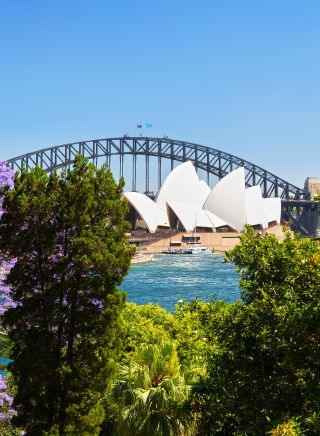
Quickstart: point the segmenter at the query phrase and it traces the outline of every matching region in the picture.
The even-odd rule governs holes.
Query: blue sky
[[[0,2],[0,90],[0,157],[7,158],[48,146],[79,140],[138,133],[136,123],[151,121],[154,127],[145,131],[151,136],[168,136],[218,148],[251,161],[301,187],[307,176],[320,176],[320,25],[320,2],[315,0],[197,0],[130,1],[126,0],[6,1]]]

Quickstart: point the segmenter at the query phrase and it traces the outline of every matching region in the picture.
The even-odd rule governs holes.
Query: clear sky
[[[80,140],[140,133],[136,128],[137,123],[151,122],[154,127],[143,132],[151,136],[167,135],[171,138],[190,141],[220,149],[251,161],[301,187],[307,176],[320,176],[320,0],[135,0],[38,0],[0,0],[0,90],[0,157],[8,158],[44,147]]]

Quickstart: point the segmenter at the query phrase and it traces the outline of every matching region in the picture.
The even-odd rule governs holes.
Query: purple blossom
[[[6,277],[17,261],[15,259],[7,260],[0,259],[0,317],[8,308],[16,306],[10,295],[11,291],[9,287],[5,284]],[[11,421],[12,416],[16,414],[16,411],[12,408],[13,398],[10,394],[10,389],[4,376],[0,374],[0,421],[8,423]],[[0,187],[7,187],[11,190],[14,186],[14,171],[9,168],[5,161],[0,161]],[[3,198],[0,194],[0,219],[3,214]]]
[[[6,382],[3,376],[0,375],[0,391],[1,391],[7,388]]]
[[[13,188],[14,184],[14,175],[15,175],[14,171],[10,168],[8,166],[6,162],[7,161],[0,160],[0,186],[7,186],[11,189]]]
[[[0,160],[0,187],[8,186],[10,190],[11,189],[12,189],[14,185],[14,171],[10,169],[7,165],[5,161]],[[3,200],[4,199],[0,197],[0,217],[3,213],[2,204]]]
[[[10,421],[12,417],[16,412],[11,408],[13,400],[13,398],[8,392],[8,388],[7,383],[5,379],[1,374],[0,377],[0,421]]]
[[[13,400],[13,397],[11,396],[6,392],[0,392],[0,401],[3,403],[5,400],[6,402],[11,404]],[[1,405],[3,405],[2,403]]]
[[[1,261],[0,266],[0,315],[2,315],[7,309],[11,307],[15,307],[15,303],[13,301],[10,296],[10,289],[5,283],[5,279],[10,270],[15,264],[15,259],[8,261]],[[12,189],[14,185],[14,172],[7,165],[5,161],[0,160],[0,187],[7,186]],[[3,213],[2,205],[3,199],[0,195],[0,218]]]
[[[98,306],[99,309],[103,309],[104,307],[102,301],[95,298],[91,300],[91,303],[97,306]]]
[[[4,283],[5,278],[7,274],[10,271],[6,270],[4,271],[1,264],[0,269],[0,315],[2,315],[8,308],[17,306],[16,305],[15,303],[12,299],[10,295],[10,288],[6,285]]]

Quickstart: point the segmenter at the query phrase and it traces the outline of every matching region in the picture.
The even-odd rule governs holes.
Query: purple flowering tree
[[[8,166],[5,161],[1,160],[0,161],[0,185],[1,187],[8,186],[10,190],[11,189],[12,189],[14,185],[14,171],[8,167]],[[1,202],[0,204],[2,204],[2,200]]]
[[[8,393],[8,388],[6,378],[2,375],[0,375],[0,420],[2,421],[6,421],[10,420],[10,416],[9,415],[14,413],[14,411],[10,409],[11,405],[13,401],[13,397]]]
[[[14,259],[11,260],[3,259],[3,257],[0,253],[0,317],[9,307],[13,307],[13,302],[10,296],[10,289],[5,285],[5,279],[8,273],[15,263]],[[3,213],[2,205],[3,201],[3,190],[12,189],[14,185],[14,171],[9,168],[5,161],[0,160],[0,218]]]
[[[11,420],[12,416],[16,414],[12,407],[13,399],[12,391],[14,391],[10,385],[10,381],[8,384],[7,378],[0,374],[0,432],[1,436],[11,436],[24,434],[18,429],[14,429],[11,424]]]
[[[14,406],[18,414],[12,418],[13,425],[26,430],[27,434],[98,434],[105,415],[102,400],[121,345],[121,313],[124,303],[124,296],[119,292],[118,288],[129,268],[132,250],[126,237],[129,225],[125,220],[127,205],[122,199],[123,182],[116,184],[110,171],[105,167],[98,169],[81,156],[77,156],[73,170],[61,175],[54,172],[49,175],[39,167],[16,176],[14,187],[5,195],[0,223],[0,249],[10,258],[17,258],[5,281],[11,288],[10,294],[17,305],[3,312],[3,323],[12,342],[10,370],[15,383]]]
[[[0,429],[1,435],[10,434],[16,434],[10,423],[11,418],[16,413],[12,408],[13,397],[8,393],[12,390],[8,387],[7,378],[0,374]],[[0,318],[6,310],[11,307],[14,307],[14,303],[10,296],[10,289],[5,283],[6,276],[15,263],[14,259],[10,260],[6,259],[0,254]],[[13,188],[14,182],[14,172],[6,165],[5,161],[0,161],[0,217],[3,213],[2,205],[3,201],[3,194],[4,190]]]

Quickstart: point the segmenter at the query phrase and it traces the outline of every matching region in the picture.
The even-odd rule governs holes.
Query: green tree
[[[139,305],[127,302],[124,310],[122,313],[123,335],[123,350],[120,362],[121,364],[129,363],[137,348],[142,344],[152,345],[163,341],[172,342],[174,338],[176,329],[176,322],[174,316],[163,308],[157,305],[148,304],[146,305]]]
[[[288,422],[299,422],[302,434],[315,435],[320,434],[320,375],[320,246],[316,241],[294,237],[288,233],[282,242],[271,236],[256,239],[249,228],[248,233],[241,238],[241,243],[228,254],[228,259],[236,263],[240,273],[243,300],[230,305],[223,303],[210,303],[206,335],[209,345],[207,355],[208,376],[195,386],[192,397],[192,409],[198,418],[199,434],[219,434],[264,435],[268,430],[285,428]]]
[[[199,300],[195,300],[189,303],[181,301],[176,306],[174,316],[175,324],[174,337],[176,341],[178,353],[180,360],[183,365],[201,367],[200,375],[204,376],[206,369],[206,355],[209,344],[206,336],[207,324],[211,321],[210,314],[210,306],[205,302]]]
[[[120,366],[114,383],[109,393],[108,398],[109,407],[113,408],[115,425],[112,434],[127,436],[143,435],[147,436],[158,435],[168,436],[185,435],[192,435],[193,423],[190,415],[184,410],[183,406],[188,397],[190,386],[187,372],[183,373],[180,368],[178,356],[174,344],[167,342],[162,342],[157,345],[141,345],[136,351],[128,365]]]
[[[228,260],[233,262],[237,265],[241,280],[240,285],[242,289],[242,299],[247,304],[252,302],[256,303],[267,300],[274,301],[277,305],[286,304],[293,301],[300,305],[316,303],[319,296],[320,272],[320,245],[315,241],[308,238],[301,239],[298,234],[294,236],[288,231],[283,241],[279,241],[275,235],[262,238],[255,238],[252,229],[248,227],[247,234],[242,236],[241,243],[226,255]]]
[[[121,199],[123,183],[116,184],[110,171],[105,167],[98,169],[78,155],[73,169],[66,174],[59,175],[54,172],[49,176],[39,167],[16,176],[14,188],[6,194],[3,204],[4,213],[0,222],[0,250],[8,259],[16,258],[16,263],[5,280],[12,290],[11,295],[16,307],[11,308],[4,314],[4,323],[13,346],[10,367],[17,390],[14,403],[18,413],[14,420],[15,424],[25,429],[27,435],[56,434],[71,434],[94,435],[99,433],[99,426],[104,417],[101,401],[119,346],[119,315],[124,302],[124,297],[117,288],[128,270],[132,251],[125,237],[129,225],[124,219],[127,209],[126,203]]]
[[[201,375],[205,373],[205,361],[204,356],[207,345],[204,327],[206,323],[204,314],[208,304],[195,299],[192,303],[184,303],[182,300],[176,307],[174,314],[159,306],[150,304],[144,305],[137,305],[133,303],[126,303],[125,309],[122,313],[122,319],[124,335],[123,338],[123,350],[120,360],[122,364],[129,362],[136,349],[142,344],[153,345],[163,341],[170,342],[175,344],[181,365],[185,367],[202,367]]]

